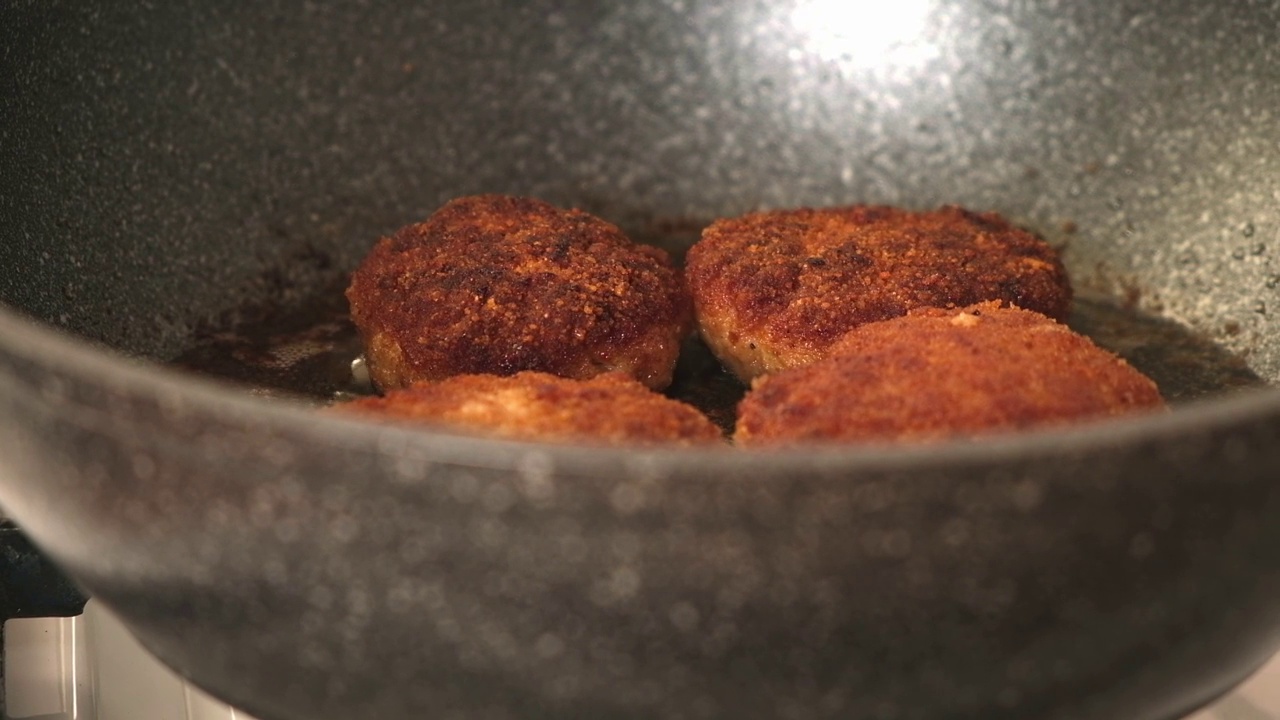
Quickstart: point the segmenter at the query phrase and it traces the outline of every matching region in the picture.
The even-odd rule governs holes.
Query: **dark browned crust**
[[[631,243],[617,227],[579,210],[562,210],[535,199],[484,195],[454,199],[421,224],[411,225],[380,241],[354,274],[347,293],[353,319],[362,336],[373,380],[383,390],[464,373],[512,374],[524,370],[537,370],[581,379],[612,370],[624,371],[656,389],[669,384],[681,341],[691,328],[691,303],[682,278],[662,249]]]
[[[1072,290],[1057,252],[1043,240],[1008,223],[997,214],[971,212],[952,205],[923,213],[882,206],[852,206],[820,209],[805,208],[755,213],[712,223],[687,255],[686,270],[702,335],[725,364],[743,379],[810,362],[822,356],[836,339],[858,325],[893,318],[919,307],[961,307],[986,300],[1002,300],[1064,321],[1069,311]]]
[[[1165,407],[1155,384],[1121,359],[1093,344],[1089,339],[1037,313],[988,302],[960,310],[920,309],[900,318],[864,325],[848,333],[832,347],[828,357],[809,365],[757,379],[740,406],[734,440],[742,446],[771,446],[818,442],[925,441],[1067,423]]]
[[[707,417],[690,405],[669,399],[622,373],[609,373],[586,380],[571,380],[540,372],[520,372],[513,376],[461,375],[437,382],[417,384],[389,392],[385,397],[370,397],[335,406],[336,411],[374,417],[403,420],[515,439],[550,441],[574,441],[615,445],[651,445],[656,444],[701,445],[723,442],[723,436]]]

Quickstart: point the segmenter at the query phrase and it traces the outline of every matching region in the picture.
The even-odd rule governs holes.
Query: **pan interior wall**
[[[180,1],[150,4],[15,2],[0,12],[0,302],[133,354],[169,359],[188,345],[193,328],[233,308],[264,301],[298,302],[347,273],[379,235],[423,217],[449,197],[476,192],[521,193],[597,212],[643,239],[684,246],[710,218],[762,207],[878,201],[921,208],[949,202],[996,210],[1064,245],[1075,282],[1177,321],[1246,358],[1259,376],[1280,379],[1280,131],[1273,110],[1280,106],[1280,12],[1262,3],[1124,2],[1023,4],[906,0],[881,13],[873,3],[783,2],[648,2],[244,3],[232,5]]]

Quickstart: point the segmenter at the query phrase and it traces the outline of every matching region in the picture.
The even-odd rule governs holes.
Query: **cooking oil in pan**
[[[327,404],[374,392],[359,367],[360,341],[348,316],[343,283],[322,290],[307,302],[288,307],[256,308],[230,314],[238,319],[199,331],[190,348],[172,362],[177,367],[241,383],[258,396],[287,397],[318,405]],[[1117,353],[1156,382],[1165,398],[1173,404],[1266,384],[1239,358],[1173,322],[1129,309],[1108,298],[1077,298],[1069,324],[1101,346]],[[684,348],[668,395],[698,407],[726,432],[732,428],[736,406],[746,388],[720,366],[701,341],[689,340]]]

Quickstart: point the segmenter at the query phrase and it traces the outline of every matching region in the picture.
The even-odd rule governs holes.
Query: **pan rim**
[[[179,397],[196,412],[231,418],[253,418],[255,422],[305,435],[309,441],[336,447],[373,449],[381,454],[412,446],[435,461],[496,468],[518,468],[532,453],[540,456],[560,470],[590,473],[636,465],[665,470],[664,474],[696,475],[711,469],[762,476],[797,471],[901,470],[945,466],[1001,463],[1066,453],[1076,454],[1229,428],[1280,414],[1280,387],[1274,386],[1191,402],[1168,412],[1105,419],[1066,427],[1039,429],[921,445],[817,445],[785,449],[737,448],[728,443],[714,447],[653,446],[628,448],[488,438],[325,413],[303,403],[251,396],[231,381],[185,372],[150,359],[131,357],[110,346],[76,336],[32,318],[0,302],[0,355],[10,355],[77,379],[109,386],[136,397],[156,399]]]

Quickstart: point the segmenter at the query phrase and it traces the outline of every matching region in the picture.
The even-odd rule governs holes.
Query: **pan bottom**
[[[303,301],[286,306],[240,308],[224,315],[230,319],[197,331],[188,349],[171,361],[175,367],[240,383],[252,394],[293,399],[320,406],[374,392],[360,374],[351,370],[361,351],[360,341],[348,315],[343,278]],[[1105,296],[1077,297],[1068,325],[1117,354],[1154,380],[1167,401],[1173,405],[1266,385],[1244,360],[1172,321],[1139,312]],[[667,395],[698,407],[728,434],[733,428],[736,406],[746,387],[721,367],[703,343],[695,338],[687,341]]]

